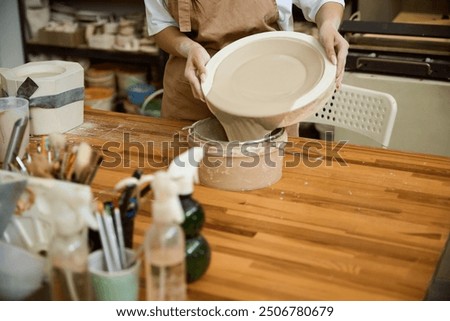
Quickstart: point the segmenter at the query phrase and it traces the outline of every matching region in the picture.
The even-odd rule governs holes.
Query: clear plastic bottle
[[[168,173],[161,171],[156,173],[152,185],[155,197],[152,206],[153,223],[147,232],[144,246],[145,250],[145,268],[146,278],[147,300],[155,301],[158,300],[171,301],[186,300],[185,247],[185,240],[183,231],[180,225],[183,221],[183,211],[178,196],[176,183],[172,182]]]
[[[88,256],[89,252],[86,227],[74,233],[65,234],[57,230],[49,251],[50,260],[52,265],[50,282],[51,288],[51,299],[54,301],[88,301],[92,300],[92,295],[89,276],[88,265]]]

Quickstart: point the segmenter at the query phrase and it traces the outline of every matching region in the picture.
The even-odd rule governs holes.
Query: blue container
[[[156,90],[154,86],[149,84],[143,83],[138,83],[140,84],[135,84],[128,87],[127,91],[128,99],[132,104],[136,105],[141,106],[147,97],[151,95]]]

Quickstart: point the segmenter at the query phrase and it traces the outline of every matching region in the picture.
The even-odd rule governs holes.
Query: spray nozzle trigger
[[[168,168],[168,172],[173,180],[177,183],[180,195],[187,195],[193,193],[193,184],[199,182],[198,173],[199,164],[200,164],[204,156],[203,148],[199,147],[194,147],[177,156],[171,163]]]
[[[160,171],[155,173],[152,183],[152,189],[154,194],[153,209],[153,217],[155,221],[170,223],[170,222],[181,224],[184,220],[184,213],[178,195],[177,184],[173,181],[168,173],[164,171]]]

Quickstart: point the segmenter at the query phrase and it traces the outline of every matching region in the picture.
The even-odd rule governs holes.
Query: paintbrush
[[[90,168],[89,164],[91,159],[92,149],[90,145],[85,142],[81,142],[78,147],[74,164],[73,170],[73,174],[71,180],[78,183],[83,183],[86,179],[86,177],[89,173],[89,168]]]
[[[60,133],[52,133],[49,135],[50,149],[52,149],[54,155],[54,159],[61,159],[62,153],[64,150],[66,146],[66,140],[64,135]]]
[[[62,167],[63,173],[63,179],[66,180],[70,181],[71,180],[73,175],[74,175],[74,165],[76,158],[78,147],[79,146],[73,146],[71,152],[66,153],[64,158]]]
[[[49,136],[49,149],[53,157],[52,161],[54,170],[54,176],[57,178],[62,178],[63,168],[63,160],[65,156],[66,144],[66,140],[64,135],[59,133],[51,133]]]
[[[46,178],[53,178],[52,171],[52,167],[51,165],[44,154],[35,154],[37,155],[33,155],[32,161],[28,163],[27,164],[27,169],[31,176],[32,175],[37,177]]]
[[[97,151],[93,151],[91,159],[91,164],[92,164],[88,174],[87,177],[83,183],[87,185],[90,185],[94,179],[98,169],[100,166],[103,160],[103,156],[98,153]]]
[[[45,136],[42,136],[41,139],[41,153],[45,155],[46,155],[47,159],[50,164],[51,161],[51,153],[49,151],[49,142],[47,138],[49,137]]]

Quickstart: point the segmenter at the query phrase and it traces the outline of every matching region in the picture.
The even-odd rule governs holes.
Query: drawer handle
[[[386,58],[358,57],[356,67],[359,70],[367,70],[369,69],[373,71],[376,70],[389,72],[395,69],[398,71],[402,71],[406,74],[431,75],[432,71],[431,65],[425,62],[409,61],[398,60]],[[415,68],[412,71],[411,67]]]

